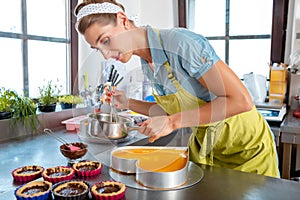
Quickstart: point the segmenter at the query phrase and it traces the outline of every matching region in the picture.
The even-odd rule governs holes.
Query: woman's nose
[[[111,52],[110,50],[105,49],[101,49],[101,52],[105,59],[108,59],[112,57]]]

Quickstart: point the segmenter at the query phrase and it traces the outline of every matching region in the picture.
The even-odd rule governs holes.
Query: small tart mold
[[[45,180],[50,182],[54,184],[60,182],[68,180],[71,180],[74,176],[75,173],[73,169],[69,167],[62,166],[58,166],[56,167],[48,168],[43,171],[42,176],[44,179]]]
[[[91,186],[90,191],[92,195],[95,200],[117,200],[122,199],[125,195],[126,189],[126,185],[120,182],[112,181],[104,181],[102,182],[98,182]]]
[[[52,188],[52,190],[51,190],[55,200],[85,200],[89,199],[89,185],[86,181],[80,180],[67,180],[69,181],[65,181],[55,184]]]
[[[94,176],[100,174],[102,169],[102,165],[101,162],[95,161],[84,161],[80,162],[73,164],[73,168],[75,172],[76,175],[80,177],[87,177]]]
[[[40,178],[42,173],[44,169],[43,167],[35,165],[31,165],[33,166],[25,166],[15,169],[12,171],[12,175],[15,181],[19,182],[26,183],[33,180]]]
[[[32,182],[25,184],[21,186],[17,187],[14,193],[17,199],[20,200],[47,200],[49,197],[52,186],[52,183],[47,181],[32,181]]]

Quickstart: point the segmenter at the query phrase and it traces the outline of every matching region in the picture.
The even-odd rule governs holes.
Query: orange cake
[[[134,160],[138,160],[137,166],[145,170],[155,172],[171,172],[176,171],[182,169],[186,166],[188,159],[188,154],[187,150],[181,149],[171,149],[149,148],[135,148],[137,149],[131,148],[133,149],[123,149],[113,152],[112,156],[122,159]]]
[[[143,187],[161,190],[180,187],[186,183],[188,179],[188,168],[189,164],[188,151],[188,147],[161,147],[155,146],[151,147],[137,146],[128,146],[126,147],[119,147],[111,152],[110,166],[112,170],[110,170],[110,174],[115,180],[120,181],[124,179],[128,179],[128,177],[133,177],[130,175],[135,175],[135,182]]]

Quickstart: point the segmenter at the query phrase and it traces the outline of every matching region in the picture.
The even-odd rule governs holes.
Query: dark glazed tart
[[[15,181],[22,182],[24,183],[27,182],[31,181],[40,177],[41,177],[41,173],[43,172],[44,168],[40,166],[32,165],[34,166],[26,166],[18,168],[12,171],[12,175]]]
[[[52,189],[52,192],[55,198],[55,200],[84,200],[89,199],[88,195],[89,189],[89,185],[87,182],[79,180],[67,180],[69,181],[65,181],[55,184]]]
[[[90,190],[92,195],[95,200],[117,200],[121,199],[125,196],[126,188],[125,184],[119,182],[111,181],[104,181],[102,182],[96,183],[92,186]]]
[[[19,187],[15,190],[15,195],[18,200],[44,200],[48,199],[52,185],[52,183],[47,181],[34,181],[29,183],[28,183]]]
[[[74,176],[74,170],[71,168],[70,167],[58,166],[59,167],[48,168],[43,171],[42,176],[44,179],[45,180],[54,183],[56,183],[67,180],[71,180]]]
[[[87,177],[96,175],[100,173],[101,173],[102,167],[102,166],[101,162],[95,161],[83,161],[81,162],[80,162],[73,164],[73,169],[74,169],[77,176],[83,177]]]

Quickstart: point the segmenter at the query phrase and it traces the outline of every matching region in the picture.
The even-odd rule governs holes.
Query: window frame
[[[273,0],[273,12],[272,23],[271,42],[270,63],[279,63],[284,62],[285,51],[286,33],[287,24],[288,8],[289,0]],[[179,27],[187,28],[187,6],[188,0],[178,0],[178,15]],[[262,37],[266,37],[268,36],[264,36]],[[228,49],[225,50],[228,51]],[[227,49],[227,44],[226,47]]]
[[[68,0],[70,8],[69,9],[69,19],[72,21],[68,24],[71,26],[69,27],[70,33],[70,81],[69,79],[70,83],[71,94],[79,95],[78,80],[78,33],[76,30],[75,25],[77,21],[77,19],[73,11],[74,11],[77,5],[77,1],[69,0]]]
[[[66,16],[70,21],[67,33],[70,36],[67,38],[63,38],[49,37],[34,35],[29,35],[27,31],[27,9],[26,0],[21,0],[21,22],[22,28],[21,26],[22,33],[17,33],[0,31],[0,37],[4,38],[19,39],[21,40],[22,46],[23,81],[23,88],[24,96],[29,96],[29,82],[28,77],[29,79],[28,66],[28,40],[44,41],[49,42],[64,43],[69,45],[69,60],[67,60],[67,64],[69,75],[68,73],[67,81],[69,85],[68,89],[70,93],[78,94],[77,78],[78,70],[78,34],[75,28],[76,18],[73,11],[77,5],[77,1],[66,0],[69,6],[66,11]]]

